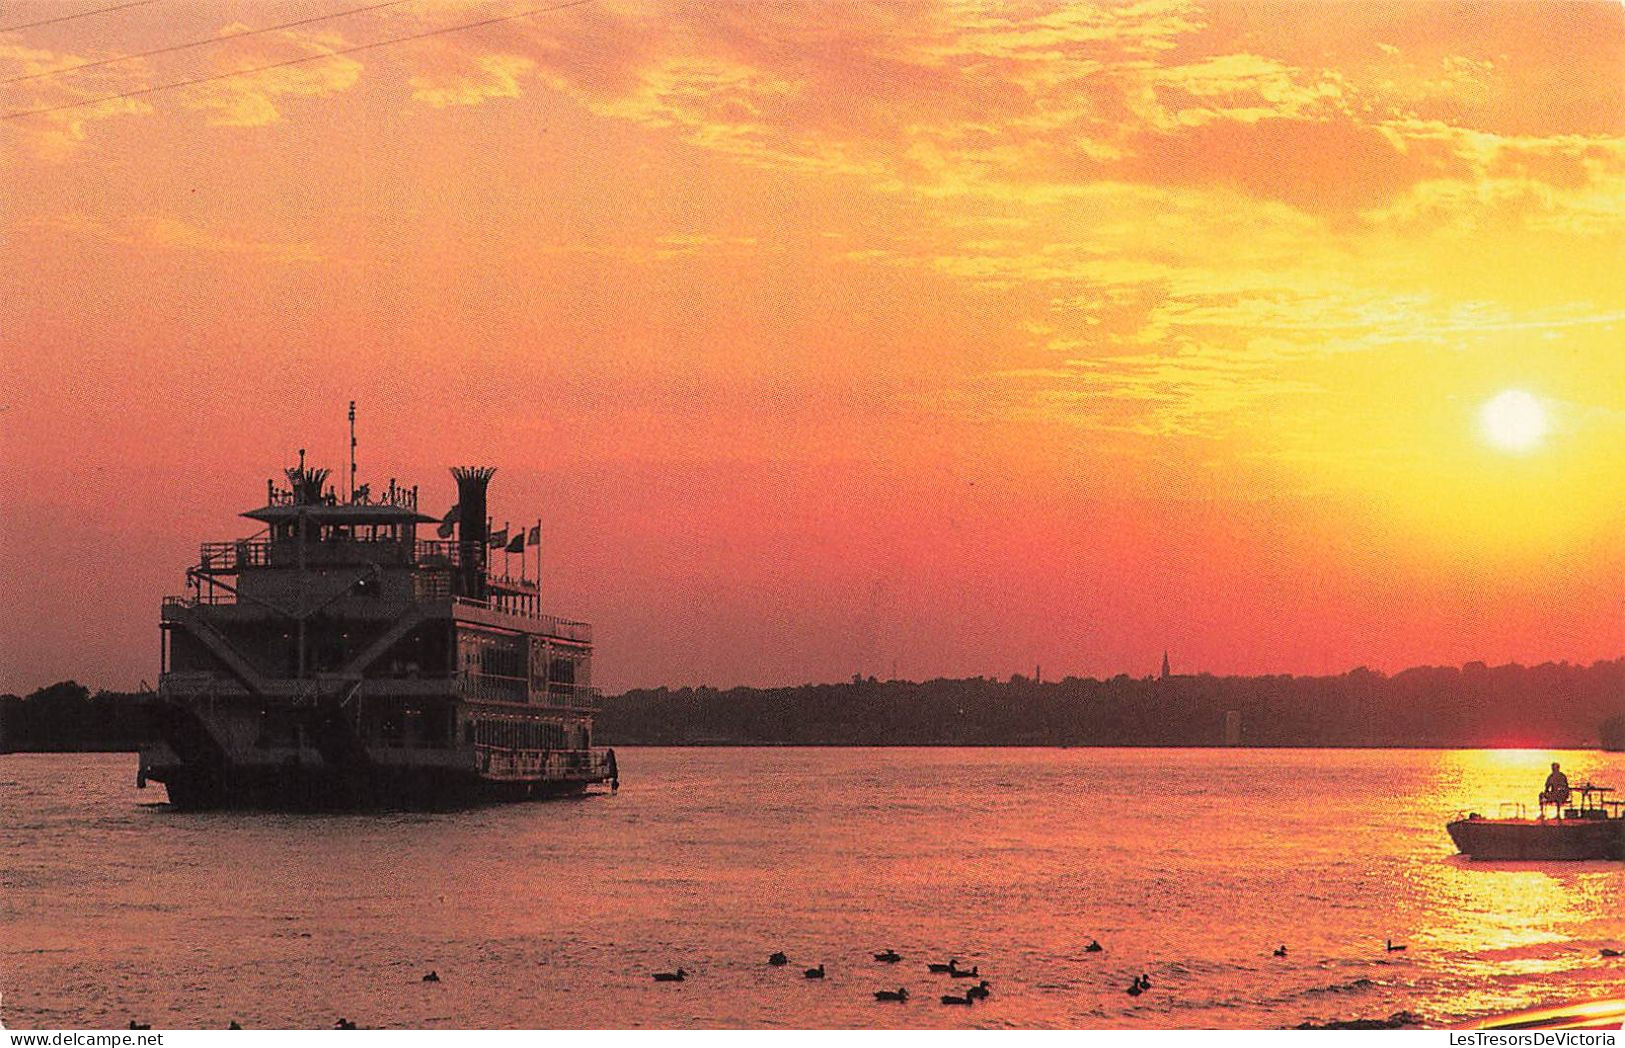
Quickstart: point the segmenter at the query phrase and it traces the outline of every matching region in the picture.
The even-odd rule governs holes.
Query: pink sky
[[[1312,673],[1466,661],[1584,661],[1621,654],[1625,454],[1625,8],[1617,3],[1343,4],[636,4],[608,1],[198,85],[0,122],[0,667],[0,690],[24,691],[60,677],[121,689],[155,677],[160,597],[178,591],[199,542],[247,534],[266,481],[306,447],[317,464],[342,464],[346,401],[359,400],[362,480],[419,483],[431,513],[450,504],[449,464],[494,463],[496,520],[544,520],[547,606],[596,623],[601,685],[767,684],[879,676],[1151,673],[1167,647],[1180,671]],[[414,3],[71,74],[18,77],[346,9],[316,0],[160,3],[0,35],[0,107],[17,114],[523,11],[513,2]],[[1508,388],[1533,394],[1544,432],[1510,450],[1481,409]],[[96,5],[10,4],[0,28]]]

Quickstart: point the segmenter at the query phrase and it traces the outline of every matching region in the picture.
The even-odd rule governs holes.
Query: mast
[[[355,434],[356,402],[352,399],[349,403],[348,414],[350,454],[348,486],[349,492],[348,501],[353,502],[355,497],[357,472],[356,457],[357,442]]]

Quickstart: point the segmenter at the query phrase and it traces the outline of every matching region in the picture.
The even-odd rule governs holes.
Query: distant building
[[[1168,651],[1165,650],[1162,660],[1160,674],[1160,678],[1166,680],[1171,676],[1171,671]]]
[[[1224,745],[1228,747],[1239,747],[1242,743],[1242,720],[1240,710],[1226,710],[1224,728]]]

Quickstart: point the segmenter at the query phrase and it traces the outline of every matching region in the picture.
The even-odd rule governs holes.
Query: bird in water
[[[1386,952],[1395,952],[1407,950],[1407,946],[1403,944],[1395,944],[1392,939],[1387,939],[1385,946]]]
[[[132,1019],[130,1019],[128,1027],[131,1030],[151,1030],[151,1023],[139,1023]]]
[[[970,1005],[974,1002],[974,998],[967,994],[966,996],[943,995],[939,998],[943,1005],[955,1005],[966,1006]]]
[[[422,981],[426,983],[437,983],[441,981],[436,970],[433,970],[422,977]]]
[[[1274,952],[1274,956],[1279,957],[1283,957],[1287,956],[1288,951],[1285,944],[1281,944]]]
[[[957,966],[957,958],[952,958],[946,964],[928,963],[928,970],[933,973],[949,973]]]
[[[948,973],[951,978],[979,978],[979,966],[974,966],[968,970],[951,967]]]
[[[884,990],[874,991],[874,998],[878,1001],[889,1001],[904,1002],[908,999],[909,994],[906,988],[900,987],[895,991]]]
[[[680,982],[685,980],[687,973],[681,966],[674,972],[664,972],[654,973],[652,977],[656,982]]]
[[[334,1028],[340,1030],[357,1030],[357,1024],[344,1017],[340,1017],[336,1022]]]
[[[786,954],[782,952],[776,952],[769,956],[767,964],[774,966],[783,966],[788,964],[788,959]]]
[[[804,977],[808,979],[823,979],[825,976],[825,970],[824,965],[822,961],[818,967],[804,970]]]
[[[1099,943],[1097,939],[1091,939],[1084,949],[1089,953],[1097,953],[1103,951],[1103,946]]]
[[[978,985],[970,987],[967,991],[967,996],[976,999],[986,999],[990,994],[991,987],[989,981],[983,980]]]
[[[886,951],[872,954],[875,961],[886,963],[898,963],[904,958],[894,950],[888,948]]]
[[[228,1026],[228,1030],[242,1030],[243,1028],[240,1023],[233,1019],[230,1022]]]
[[[1618,957],[1625,956],[1625,952],[1618,949],[1608,948],[1604,947],[1599,952],[1600,956],[1613,958]]]
[[[1129,995],[1138,997],[1145,992],[1137,978],[1125,992]]]

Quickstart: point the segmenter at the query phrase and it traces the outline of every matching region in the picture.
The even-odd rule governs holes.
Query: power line
[[[322,54],[305,56],[260,66],[97,97],[45,108],[3,113],[0,120],[9,120],[61,111],[180,88],[204,84],[324,59],[486,26],[586,5],[595,0],[570,0],[564,3],[531,9],[507,15],[326,51]]]
[[[221,43],[323,21],[400,5],[413,0],[385,0],[385,1],[334,13],[314,16],[256,29],[250,29],[118,57],[82,63],[0,80],[0,85],[12,84],[114,64],[122,62]]]
[[[74,14],[59,16],[29,23],[9,26],[0,29],[0,33],[14,32],[83,18],[148,5],[160,0],[130,0],[128,2]]]

